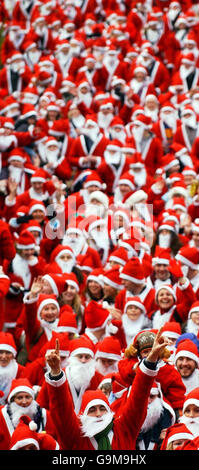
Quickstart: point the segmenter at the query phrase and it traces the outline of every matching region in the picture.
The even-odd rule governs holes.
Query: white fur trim
[[[108,278],[105,276],[103,276],[103,279],[104,283],[105,283],[116,289],[123,289],[123,285],[122,287],[121,285],[116,283],[112,281]]]
[[[109,259],[109,261],[113,261],[118,262],[118,263],[123,265],[123,267],[126,263],[127,262],[115,256],[110,256]]]
[[[17,243],[17,248],[20,249],[34,249],[35,248],[35,244],[26,245],[20,244]]]
[[[73,357],[77,355],[78,354],[88,354],[92,357],[94,357],[94,353],[91,349],[82,347],[81,347],[79,348],[78,348],[71,352],[70,356]]]
[[[49,304],[54,304],[57,308],[59,312],[60,308],[60,307],[58,303],[55,299],[48,298],[48,299],[43,300],[40,304],[37,311],[38,318],[44,306],[48,305]]]
[[[155,266],[157,264],[163,264],[168,266],[169,264],[169,260],[167,259],[156,257],[154,258],[153,258],[152,262],[152,266]]]
[[[144,314],[146,313],[146,310],[143,304],[137,301],[129,301],[125,304],[124,313],[126,313],[127,308],[131,305],[135,305],[137,307],[141,309]]]
[[[195,399],[191,398],[193,399],[189,399],[185,400],[184,404],[183,405],[183,410],[182,410],[184,414],[184,412],[187,406],[191,405],[192,404],[197,405],[195,406],[199,407],[199,400]]]
[[[88,281],[92,281],[92,280],[98,283],[102,287],[104,286],[103,279],[104,278],[100,278],[100,276],[89,275],[87,278],[87,283]]]
[[[96,361],[99,358],[111,359],[117,361],[119,361],[121,358],[121,356],[116,354],[103,352],[101,351],[97,351],[95,357]]]
[[[145,280],[144,278],[140,280],[131,276],[121,273],[120,276],[123,279],[128,280],[132,282],[135,282],[137,284],[143,284]]]
[[[54,294],[57,296],[59,295],[59,294],[56,283],[54,281],[51,277],[51,276],[47,274],[43,276],[43,279],[47,280],[51,286],[52,289]]]
[[[194,436],[188,433],[183,432],[181,433],[177,433],[171,436],[168,440],[167,444],[169,444],[176,440],[186,439],[190,440],[194,439]]]
[[[1,350],[11,352],[14,356],[15,358],[17,353],[16,349],[15,349],[10,345],[3,343],[2,344],[1,342],[0,347]]]
[[[87,415],[89,409],[94,406],[99,405],[103,405],[108,410],[106,411],[110,411],[110,407],[108,406],[106,402],[100,399],[94,399],[89,402],[85,408],[83,415]]]
[[[176,258],[179,262],[180,261],[191,268],[191,269],[198,270],[199,270],[199,265],[193,263],[188,259],[184,257],[178,253],[176,256]]]
[[[25,438],[27,439],[23,439],[19,441],[17,441],[17,443],[11,448],[9,449],[12,450],[16,450],[20,449],[25,446],[31,444],[35,445],[38,450],[39,450],[39,445],[37,441],[35,439],[31,438]]]
[[[149,376],[154,377],[157,375],[157,370],[153,370],[148,368],[147,367],[144,363],[143,361],[142,361],[139,366],[142,372]]]
[[[34,390],[27,386],[19,386],[12,390],[13,391],[9,394],[8,399],[8,403],[10,403],[12,397],[16,395],[18,393],[25,392],[32,396],[33,400],[34,398]]]
[[[180,357],[186,357],[190,359],[191,359],[196,362],[199,367],[199,357],[197,356],[193,353],[187,350],[182,350],[178,352],[175,355],[175,364],[177,360]],[[198,402],[199,404],[199,401]]]
[[[50,379],[49,374],[49,373],[48,371],[45,375],[45,378],[46,382],[56,388],[57,386],[57,388],[61,386],[61,385],[65,383],[66,379],[66,377],[64,373],[63,376],[58,380]]]

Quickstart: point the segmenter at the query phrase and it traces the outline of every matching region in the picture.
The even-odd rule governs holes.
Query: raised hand
[[[151,350],[146,358],[148,361],[153,362],[157,362],[162,356],[162,354],[165,348],[169,343],[167,339],[162,336],[162,332],[163,328],[164,327],[160,328],[156,335],[153,345]]]
[[[55,376],[60,374],[61,370],[61,362],[59,346],[59,342],[58,338],[56,338],[55,343],[55,349],[47,351],[45,358],[46,358],[46,361],[50,368],[50,372],[52,376]]]

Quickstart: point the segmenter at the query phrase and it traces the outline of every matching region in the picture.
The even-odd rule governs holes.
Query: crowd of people
[[[197,0],[2,0],[0,7],[1,36],[0,101],[0,421],[0,450],[199,450],[199,158],[199,8]]]

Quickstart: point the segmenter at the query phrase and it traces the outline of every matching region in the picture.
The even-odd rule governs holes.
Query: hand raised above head
[[[55,349],[47,351],[45,358],[46,358],[46,361],[50,368],[50,372],[52,376],[55,376],[60,374],[61,370],[61,360],[60,355],[59,342],[58,338],[56,338],[55,343]]]

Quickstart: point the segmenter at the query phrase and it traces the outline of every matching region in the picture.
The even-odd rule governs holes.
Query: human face
[[[154,266],[154,270],[156,278],[162,280],[166,280],[169,276],[169,272],[168,267],[164,264],[158,264]]]
[[[40,223],[44,220],[45,216],[44,212],[42,210],[36,209],[38,210],[34,210],[32,213],[32,216],[34,220],[38,221]]]
[[[38,181],[39,182],[36,182],[32,183],[32,186],[35,191],[36,192],[41,193],[43,189],[43,183]]]
[[[141,316],[142,312],[140,308],[134,305],[130,305],[127,309],[126,313],[129,319],[133,321],[137,320],[140,316]]]
[[[199,246],[199,233],[195,232],[193,232],[192,239],[193,240],[196,247],[198,248]]]
[[[120,184],[119,187],[120,191],[122,195],[123,196],[124,196],[129,192],[130,192],[131,189],[130,188],[127,184]]]
[[[184,412],[184,415],[187,417],[191,418],[195,418],[199,416],[199,407],[194,404],[189,404],[186,408]]]
[[[164,310],[166,310],[170,308],[174,305],[174,299],[172,294],[166,289],[162,288],[159,292],[158,295],[157,302],[160,308]]]
[[[147,348],[143,349],[140,353],[140,355],[141,359],[146,358],[151,350],[151,348]]]
[[[194,312],[191,314],[191,318],[194,323],[198,326],[199,324],[199,312]]]
[[[27,260],[34,255],[34,248],[29,248],[31,249],[25,249],[21,250],[21,257]]]
[[[89,416],[98,417],[98,418],[102,416],[107,413],[107,410],[105,406],[101,404],[102,405],[98,405],[90,407],[87,414]]]
[[[81,363],[85,363],[89,362],[92,358],[90,354],[87,354],[83,353],[81,354],[77,354],[76,356]]]
[[[77,292],[74,286],[70,285],[69,284],[67,290],[63,292],[63,296],[65,301],[72,301],[74,298]]]
[[[12,353],[8,351],[4,350],[0,350],[0,366],[2,367],[6,367],[14,357]]]
[[[58,316],[58,311],[57,306],[52,303],[50,303],[46,305],[42,308],[40,315],[42,317],[40,318],[50,323],[54,321]]]
[[[177,369],[182,377],[187,378],[185,377],[190,377],[196,368],[196,364],[194,360],[190,358],[184,356],[177,358],[176,365]]]
[[[172,446],[172,450],[176,450],[176,448],[182,446],[186,441],[186,439],[178,439],[174,441]]]
[[[42,279],[42,293],[47,294],[52,294],[53,292],[50,284],[46,279]]]
[[[18,392],[14,397],[14,401],[17,405],[25,408],[29,406],[32,403],[33,399],[31,395],[26,392]]]
[[[88,283],[88,287],[92,295],[93,294],[95,296],[99,295],[101,292],[101,288],[100,284],[99,284],[95,281],[94,280],[90,280]]]
[[[66,261],[71,261],[72,259],[71,255],[68,253],[62,253],[61,255],[60,253],[59,259],[61,259],[63,261],[68,262]]]
[[[114,297],[116,295],[117,291],[115,288],[107,284],[104,284],[103,288],[104,294],[106,297],[109,296]]]

